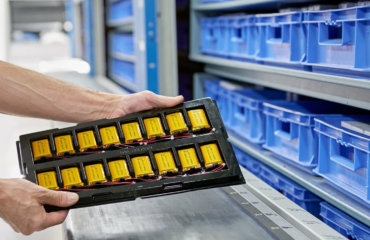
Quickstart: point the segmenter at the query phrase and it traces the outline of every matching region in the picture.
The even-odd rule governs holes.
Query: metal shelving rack
[[[370,110],[370,81],[358,78],[346,77],[309,72],[245,62],[236,61],[232,60],[203,55],[199,52],[200,46],[199,32],[201,32],[200,25],[200,21],[201,17],[218,13],[222,10],[243,9],[276,9],[277,6],[276,1],[258,0],[254,1],[238,0],[228,2],[203,4],[198,0],[192,0],[191,11],[191,33],[199,33],[191,35],[191,51],[190,58],[195,61],[201,62],[206,64],[205,70],[206,74],[196,74],[194,78],[194,98],[204,97],[203,82],[208,73],[214,76],[224,77],[236,81],[269,87],[307,96],[340,103],[368,110]],[[364,224],[370,225],[370,208],[356,202],[344,194],[325,182],[322,178],[310,175],[294,167],[282,162],[267,151],[257,149],[253,146],[238,139],[232,132],[229,137],[231,142],[248,154],[271,167],[314,193],[323,199]]]

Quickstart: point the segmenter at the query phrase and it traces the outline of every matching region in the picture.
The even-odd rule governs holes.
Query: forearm
[[[0,61],[0,112],[9,114],[42,118],[71,122],[82,122],[94,120],[110,116],[114,110],[112,107],[115,103],[121,101],[120,96],[109,94],[87,89],[63,82],[47,76]]]

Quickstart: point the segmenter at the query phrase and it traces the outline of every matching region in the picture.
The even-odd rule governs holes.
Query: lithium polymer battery
[[[106,182],[107,180],[105,176],[103,165],[100,163],[98,164],[96,164],[85,166],[85,170],[87,178],[88,184],[89,185],[93,185],[100,182],[101,183]]]
[[[79,169],[76,167],[72,167],[70,168],[62,169],[61,172],[62,177],[63,181],[64,188],[80,187],[84,186],[80,176]]]
[[[32,141],[32,147],[34,159],[34,161],[37,161],[44,157],[45,158],[51,158],[52,156],[51,150],[50,149],[49,140],[47,139],[41,139],[43,140]]]
[[[154,118],[150,118],[144,119],[144,123],[147,133],[147,135],[149,139],[152,138],[159,136],[165,136],[165,134],[161,121],[162,120],[158,117],[152,117]]]
[[[47,171],[49,172],[38,173],[37,176],[38,184],[43,187],[54,190],[58,190],[59,188],[57,181],[56,174],[56,172],[55,171]]]
[[[94,134],[95,133],[91,130],[87,131],[77,133],[77,137],[79,144],[81,153],[82,152],[86,151],[89,149],[95,149],[98,147],[96,141]]]
[[[125,143],[131,143],[135,141],[142,141],[143,139],[140,128],[138,122],[130,122],[132,123],[128,123],[122,124],[122,128],[125,139]]]
[[[185,172],[194,169],[200,169],[201,167],[197,156],[194,148],[189,148],[185,149],[179,150],[178,151],[179,158],[182,166],[182,171]]]
[[[100,128],[100,133],[102,141],[103,147],[108,147],[111,145],[120,144],[120,142],[117,130],[115,126],[112,126],[108,127]]]
[[[204,129],[209,129],[211,128],[206,116],[206,115],[203,109],[193,109],[195,110],[190,110],[188,111],[188,115],[192,125],[192,130],[195,132]]]
[[[158,167],[159,173],[161,175],[165,175],[168,173],[174,173],[172,174],[178,173],[178,170],[175,164],[175,162],[172,154],[171,151],[167,151],[163,152],[155,153],[154,156],[155,159]]]
[[[71,135],[64,135],[62,136],[58,136],[54,138],[54,140],[56,148],[56,152],[58,156],[61,156],[67,153],[70,154],[74,154],[75,152],[73,145],[72,139]]]
[[[183,132],[187,132],[188,130],[188,128],[186,124],[182,113],[180,112],[177,112],[173,113],[166,115],[166,119],[170,130],[170,134],[180,133]]]
[[[207,168],[211,168],[215,166],[223,163],[222,158],[219,151],[217,144],[214,143],[210,144],[204,145],[200,147],[204,159],[205,167]]]
[[[137,178],[141,178],[147,176],[154,176],[154,173],[151,166],[150,160],[148,156],[139,156],[131,159],[132,164],[134,169],[136,179]]]
[[[127,164],[125,160],[116,160],[108,163],[109,169],[112,177],[112,181],[117,182],[115,181],[119,181],[122,179],[127,179],[131,178]]]

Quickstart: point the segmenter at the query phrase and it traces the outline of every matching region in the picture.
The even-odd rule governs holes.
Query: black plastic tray
[[[157,166],[152,153],[164,150],[171,150],[177,166],[181,171],[180,163],[176,149],[191,146],[195,147],[197,155],[202,166],[204,169],[204,161],[198,145],[206,143],[217,143],[222,157],[226,164],[225,168],[219,171],[209,172],[202,174],[165,178],[156,181],[136,182],[137,184],[108,186],[94,190],[78,192],[80,199],[77,204],[69,208],[76,208],[116,202],[133,200],[139,197],[143,198],[208,188],[225,186],[245,183],[233,150],[228,140],[228,136],[220,116],[216,103],[209,98],[186,102],[171,108],[146,111],[127,115],[116,119],[106,119],[80,124],[73,127],[44,131],[20,136],[20,140],[17,143],[19,158],[20,170],[26,179],[37,184],[37,172],[52,170],[56,171],[59,187],[63,186],[60,169],[71,166],[79,166],[82,180],[86,185],[87,181],[84,166],[89,163],[102,162],[104,167],[106,176],[110,180],[110,173],[106,160],[122,158],[126,159],[131,174],[133,177],[133,169],[131,163],[131,156],[136,156],[142,154],[149,155],[155,173],[158,174]],[[83,130],[93,130],[98,143],[101,147],[101,141],[98,128],[115,124],[118,131],[121,142],[124,143],[124,136],[121,127],[122,122],[138,121],[144,138],[147,139],[143,119],[152,116],[160,116],[166,134],[170,136],[165,114],[181,110],[191,133],[191,125],[186,111],[203,107],[213,131],[206,133],[196,134],[191,137],[161,141],[139,146],[121,149],[105,150],[105,152],[86,155],[73,156],[69,158],[34,162],[31,146],[32,141],[48,137],[50,143],[51,151],[55,157],[54,137],[64,133],[72,134],[75,150],[79,149],[76,133]],[[53,211],[61,209],[57,207],[46,206],[47,211]]]

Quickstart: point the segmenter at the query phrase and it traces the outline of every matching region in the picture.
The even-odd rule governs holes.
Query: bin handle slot
[[[281,121],[279,128],[273,133],[277,136],[286,140],[292,140],[297,137],[293,129],[292,128],[292,124],[289,122],[285,121]]]
[[[356,161],[355,154],[355,150],[353,146],[351,146],[347,143],[346,143],[339,139],[331,139],[330,154],[330,159],[340,165],[352,171],[356,171],[357,170],[361,167],[359,163],[359,161]]]

